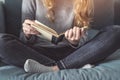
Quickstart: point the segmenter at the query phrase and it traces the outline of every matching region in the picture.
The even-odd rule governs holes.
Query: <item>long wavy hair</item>
[[[74,18],[74,26],[83,27],[87,26],[87,28],[92,20],[93,10],[94,7],[93,4],[93,0],[73,0],[73,4]],[[43,3],[45,7],[46,7],[48,12],[47,13],[46,15],[49,20],[54,21],[55,17],[54,18],[55,13],[54,12],[55,0],[43,0]]]

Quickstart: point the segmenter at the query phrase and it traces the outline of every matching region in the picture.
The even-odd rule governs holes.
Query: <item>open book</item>
[[[39,33],[40,31],[40,35],[37,36],[43,37],[48,40],[55,44],[56,44],[61,41],[62,41],[64,37],[64,33],[58,34],[56,31],[49,27],[36,20],[33,22],[34,23],[30,25],[35,28]]]

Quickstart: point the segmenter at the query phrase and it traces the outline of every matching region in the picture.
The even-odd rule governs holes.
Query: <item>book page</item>
[[[57,32],[51,28],[43,24],[36,20],[35,19],[35,24],[36,22],[38,26],[39,24],[40,29],[41,28],[54,34],[57,34]]]
[[[52,33],[46,31],[37,27],[38,26],[32,25],[32,27],[34,27],[39,33],[40,31],[40,35],[41,35],[46,39],[50,41],[51,41],[52,37]]]
[[[43,24],[36,20],[35,20],[34,24],[31,24],[32,28],[33,27],[41,33],[44,31],[43,35],[44,33],[47,34],[52,35],[56,37],[58,37],[64,34],[64,33],[59,34],[54,30],[51,28],[50,28],[47,26]]]

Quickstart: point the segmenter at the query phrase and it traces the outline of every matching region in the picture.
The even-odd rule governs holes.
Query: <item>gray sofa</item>
[[[100,63],[96,66],[94,68],[86,69],[75,69],[63,70],[56,72],[42,73],[44,74],[37,73],[31,74],[33,73],[25,73],[23,69],[10,65],[8,65],[4,63],[0,62],[0,80],[120,80],[120,50],[117,50],[115,53],[110,56],[104,61]],[[0,33],[3,33],[12,34],[18,37],[19,37],[19,33],[21,28],[21,10],[22,0],[0,0]],[[94,0],[95,4],[95,14],[93,19],[94,21],[92,24],[93,28],[98,29],[102,28],[106,26],[113,25],[120,25],[120,0]]]

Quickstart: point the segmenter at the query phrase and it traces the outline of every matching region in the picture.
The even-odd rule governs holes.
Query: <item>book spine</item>
[[[64,36],[64,35],[65,34],[61,35],[58,37],[52,36],[52,40],[51,41],[52,43],[57,45],[57,44],[63,40]]]

